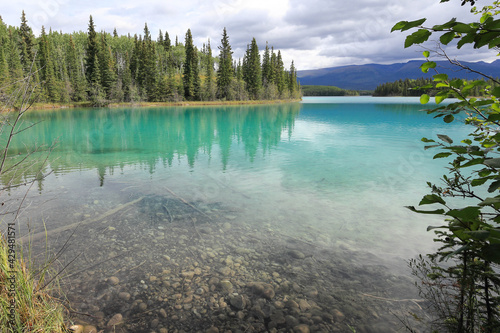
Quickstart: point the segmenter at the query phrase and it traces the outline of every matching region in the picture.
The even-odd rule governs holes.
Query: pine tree
[[[85,93],[86,89],[85,84],[85,80],[82,72],[78,63],[77,55],[75,45],[71,34],[70,37],[66,52],[66,56],[67,58],[66,62],[68,67],[67,70],[69,78],[71,85],[71,99],[74,101],[82,101],[86,99]]]
[[[189,28],[185,38],[185,59],[183,67],[183,74],[184,96],[186,100],[200,100],[200,80],[198,66],[198,60],[197,51],[193,44],[192,34]]]
[[[251,45],[247,47],[247,50],[244,58],[243,67],[243,78],[246,83],[249,94],[251,99],[258,99],[261,90],[262,84],[262,79],[260,57],[258,47],[255,38],[252,39]]]
[[[111,55],[111,50],[108,44],[106,34],[105,32],[101,32],[101,40],[99,44],[99,50],[98,55],[99,63],[100,79],[101,79],[100,83],[108,99],[110,98],[111,90],[114,86],[116,79],[116,72],[114,59]]]
[[[229,89],[233,75],[232,53],[231,47],[229,43],[229,39],[225,27],[224,27],[221,41],[221,45],[219,47],[220,52],[219,59],[219,66],[217,72],[217,97],[221,99],[227,98],[228,96]]]
[[[100,80],[99,65],[96,63],[98,58],[99,47],[97,38],[97,34],[95,31],[95,26],[91,15],[90,17],[88,29],[88,34],[86,51],[85,66],[85,74],[88,82],[92,84],[100,84]],[[99,81],[95,81],[98,77]]]
[[[146,94],[148,101],[155,101],[157,98],[157,81],[158,77],[157,72],[157,59],[155,45],[152,41],[150,33],[146,23],[145,25],[144,34],[141,46],[141,57],[139,57],[139,70],[137,74],[139,86]]]
[[[43,86],[45,90],[46,96],[48,101],[53,102],[57,102],[59,98],[58,89],[56,79],[54,72],[54,68],[53,59],[51,53],[51,48],[44,28],[42,25],[39,47],[39,53],[40,68],[41,78],[44,83]]]
[[[205,62],[206,76],[204,88],[204,95],[205,99],[210,100],[214,100],[215,98],[215,89],[213,80],[214,70],[214,64],[212,56],[212,53],[210,41],[209,39],[206,47],[205,50]]]
[[[163,46],[166,52],[170,52],[171,48],[171,40],[170,40],[168,32],[166,30],[165,35],[165,37],[163,42]]]
[[[264,86],[268,86],[266,85],[270,82],[271,72],[271,65],[270,52],[269,47],[267,42],[266,41],[266,46],[262,62],[262,82]]]

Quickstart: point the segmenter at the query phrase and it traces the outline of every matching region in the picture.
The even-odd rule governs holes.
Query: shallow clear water
[[[30,205],[23,216],[23,231],[28,223],[34,234],[42,232],[44,222],[55,244],[68,236],[57,227],[99,218],[76,230],[75,236],[93,256],[92,249],[98,249],[103,257],[129,250],[135,236],[129,233],[108,235],[95,225],[118,231],[136,227],[152,240],[158,231],[165,240],[171,224],[182,229],[183,213],[169,203],[182,202],[190,214],[189,226],[198,227],[187,234],[194,252],[200,237],[200,229],[208,225],[208,235],[214,231],[224,244],[228,230],[238,230],[238,240],[231,239],[224,255],[231,254],[233,241],[244,247],[251,246],[245,241],[253,237],[261,244],[285,239],[284,248],[290,248],[290,241],[302,251],[317,254],[316,264],[329,261],[318,254],[322,250],[345,255],[363,253],[353,265],[383,265],[386,274],[409,274],[404,260],[433,250],[432,234],[425,231],[427,226],[440,220],[433,217],[414,214],[405,209],[404,205],[415,205],[427,191],[426,181],[438,182],[444,172],[445,160],[432,160],[433,151],[424,151],[421,138],[444,134],[461,140],[466,137],[466,128],[459,123],[445,124],[422,111],[417,99],[356,97],[304,98],[303,103],[256,106],[93,109],[72,109],[28,113],[27,121],[43,121],[20,135],[14,143],[11,153],[22,153],[23,143],[44,143],[59,142],[48,158],[47,171],[54,171],[29,194]],[[362,332],[363,319],[349,316],[348,305],[342,310],[351,326],[358,324]],[[135,200],[143,200],[113,214],[106,213]],[[110,240],[122,242],[120,249],[103,246]],[[94,276],[104,279],[113,272],[98,271]],[[129,266],[133,268],[138,264],[130,258]],[[150,275],[145,269],[140,272],[145,276]]]

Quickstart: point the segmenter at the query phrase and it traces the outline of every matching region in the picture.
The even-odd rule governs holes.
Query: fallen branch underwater
[[[79,226],[85,225],[97,222],[124,209],[141,201],[144,199],[144,195],[142,197],[116,207],[97,217],[77,222],[57,228],[52,230],[40,232],[32,235],[25,235],[19,239],[20,242],[29,241],[35,241],[39,239],[53,235],[73,228],[77,228]]]

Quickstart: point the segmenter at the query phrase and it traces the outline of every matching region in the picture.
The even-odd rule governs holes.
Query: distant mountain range
[[[377,64],[354,65],[326,68],[314,70],[306,70],[298,71],[298,77],[301,85],[323,85],[336,86],[343,89],[360,90],[374,90],[378,84],[404,79],[430,78],[435,73],[431,69],[428,74],[423,73],[419,67],[424,62],[419,60],[415,60],[404,63],[396,63],[387,65]],[[466,70],[462,70],[446,61],[436,61],[437,66],[436,68],[439,72],[448,74],[450,78],[477,79],[480,75]],[[500,60],[496,60],[491,63],[481,62],[461,62],[462,64],[480,72],[487,74],[493,77],[500,77]]]

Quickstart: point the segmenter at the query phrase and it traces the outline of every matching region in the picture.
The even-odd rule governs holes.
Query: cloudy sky
[[[72,1],[67,0],[13,0],[3,1],[0,14],[6,24],[19,26],[21,11],[25,10],[29,24],[38,36],[41,26],[65,32],[86,31],[90,14],[92,15],[97,29],[112,32],[115,27],[119,34],[142,34],[146,21],[155,39],[159,29],[168,32],[173,41],[177,35],[182,43],[187,29],[191,29],[196,45],[200,47],[210,38],[215,55],[219,53],[216,48],[220,43],[222,29],[226,26],[235,57],[242,57],[247,45],[254,36],[262,50],[266,42],[280,50],[287,66],[293,58],[297,68],[303,70],[354,64],[403,62],[412,59],[421,59],[422,48],[403,49],[405,34],[400,32],[389,33],[391,28],[399,20],[411,20],[427,17],[429,25],[445,22],[453,17],[464,20],[472,18],[469,5],[460,7],[461,0],[455,0],[442,4],[437,0],[247,0],[215,0],[211,1],[191,0],[113,0],[109,1],[101,0]],[[479,51],[464,47],[461,51],[447,50],[451,56],[470,61],[493,61],[496,53],[492,51]],[[435,42],[429,42],[426,47],[435,48]]]

